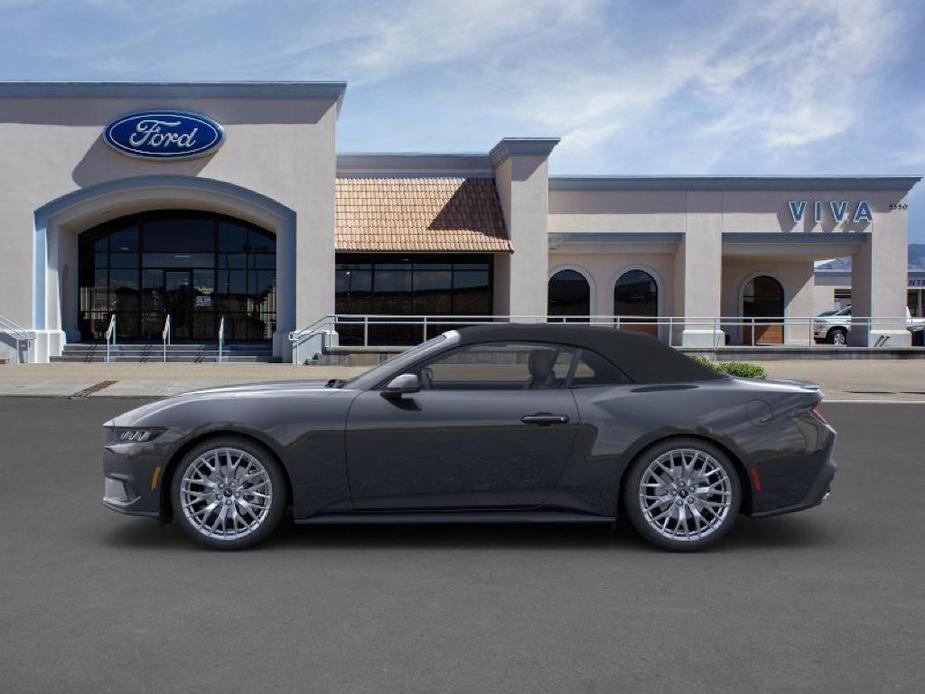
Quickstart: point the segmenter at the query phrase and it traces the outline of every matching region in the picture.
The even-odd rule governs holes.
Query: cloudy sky
[[[749,0],[742,2],[604,2],[593,0],[454,0],[447,2],[356,2],[257,0],[0,0],[0,80],[345,80],[350,84],[338,127],[339,151],[486,151],[502,136],[560,136],[551,164],[554,174],[921,174],[925,172],[925,6],[921,0]],[[925,243],[925,182],[913,192],[910,206],[912,240]]]

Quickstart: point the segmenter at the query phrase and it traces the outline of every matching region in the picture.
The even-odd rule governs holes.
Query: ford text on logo
[[[116,150],[128,155],[158,159],[176,159],[203,155],[214,150],[222,143],[224,135],[220,125],[207,117],[198,114],[174,111],[152,111],[128,115],[118,119],[106,127],[104,134],[105,141]]]

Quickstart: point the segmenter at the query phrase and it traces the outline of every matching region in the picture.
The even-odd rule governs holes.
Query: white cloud
[[[309,70],[339,70],[355,82],[369,83],[436,66],[470,66],[476,71],[498,53],[504,53],[523,36],[555,26],[565,31],[581,21],[590,6],[585,0],[471,0],[422,3],[406,0],[366,8],[362,11],[314,18],[297,37],[284,47],[279,55],[283,60],[294,60]]]
[[[860,112],[871,107],[866,97],[872,74],[893,56],[900,30],[900,14],[892,7],[877,1],[818,0],[812,4],[783,0],[774,3],[747,3],[689,31],[687,27],[674,25],[652,34],[646,54],[629,56],[620,53],[619,42],[590,42],[588,51],[556,66],[564,88],[548,94],[536,92],[522,95],[522,106],[540,122],[565,134],[560,153],[580,155],[581,151],[600,146],[617,133],[655,131],[667,120],[676,126],[670,112],[678,107],[689,109],[688,146],[696,150],[698,140],[711,143],[701,147],[715,162],[725,150],[741,147],[778,152],[831,139],[847,132],[855,123]],[[588,70],[584,65],[609,64],[606,69]],[[563,76],[571,71],[577,77],[567,82]],[[603,50],[607,58],[592,55]]]

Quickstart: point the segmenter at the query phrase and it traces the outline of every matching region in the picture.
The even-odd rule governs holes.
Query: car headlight
[[[117,428],[114,432],[114,439],[118,442],[122,442],[126,443],[133,442],[141,443],[153,440],[164,431],[162,428]]]

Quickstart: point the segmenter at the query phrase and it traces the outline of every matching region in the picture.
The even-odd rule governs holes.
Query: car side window
[[[487,343],[463,347],[442,355],[423,365],[418,372],[422,388],[430,390],[530,390],[562,388],[566,386],[575,357],[575,351],[568,347],[545,343]]]
[[[571,387],[586,387],[604,385],[616,385],[632,383],[632,380],[625,373],[605,358],[592,350],[580,349],[576,365],[570,384]]]

